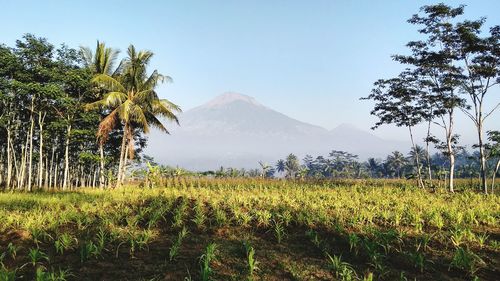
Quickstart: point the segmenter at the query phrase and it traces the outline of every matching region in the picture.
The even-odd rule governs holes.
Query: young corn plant
[[[17,255],[17,253],[20,248],[20,246],[17,246],[11,242],[10,242],[7,247],[7,252],[10,256],[11,258],[15,260]]]
[[[221,227],[226,225],[228,220],[227,217],[225,210],[219,207],[216,207],[214,211],[215,222],[217,226]]]
[[[286,235],[285,230],[285,229],[282,222],[281,221],[273,220],[273,229],[274,235],[277,240],[278,244],[281,244],[281,242],[285,236]]]
[[[255,259],[255,251],[253,247],[247,242],[245,240],[244,245],[246,254],[248,270],[248,279],[249,281],[253,281],[254,277],[255,271],[259,270],[258,266],[259,262]]]
[[[478,244],[481,249],[486,245],[486,242],[489,237],[490,236],[485,233],[481,234],[480,234],[476,236],[476,240]]]
[[[43,267],[39,267],[36,269],[35,276],[35,280],[38,281],[64,281],[68,280],[69,277],[73,275],[71,273],[68,269],[64,270],[60,269],[56,271],[46,271]]]
[[[173,214],[173,218],[172,225],[174,228],[178,228],[184,225],[184,219],[187,209],[187,203],[184,199],[174,211]]]
[[[74,249],[72,248],[77,244],[77,240],[69,234],[67,233],[62,233],[64,234],[60,235],[54,243],[55,248],[57,253],[58,253],[62,255],[66,250]]]
[[[215,243],[211,243],[207,245],[207,246],[204,254],[200,257],[201,271],[200,273],[202,281],[207,281],[211,280],[211,276],[213,272],[213,269],[211,268],[211,264],[213,260],[215,260],[217,253],[217,246]]]
[[[204,228],[204,224],[206,220],[205,209],[204,211],[203,203],[201,202],[199,202],[195,205],[194,210],[194,218],[191,220],[194,222],[198,229],[202,229]]]
[[[173,261],[177,256],[183,240],[189,233],[187,229],[184,226],[180,232],[179,232],[176,240],[171,247],[169,251],[169,260],[172,261]]]
[[[410,252],[409,257],[410,259],[414,265],[415,268],[419,269],[420,272],[423,273],[426,261],[425,258],[424,254],[418,251],[416,251],[411,253]]]
[[[88,242],[83,243],[80,249],[80,259],[81,263],[82,263],[88,260],[92,257],[96,257],[100,255],[101,253],[99,250],[98,246],[92,241],[88,241]]]
[[[450,264],[450,268],[453,267],[466,271],[469,275],[473,276],[478,270],[486,266],[486,263],[477,255],[468,249],[466,248],[458,247],[456,250],[454,255]]]
[[[329,266],[330,268],[335,274],[337,278],[343,281],[350,281],[357,280],[357,275],[353,267],[349,263],[342,261],[341,256],[338,256],[334,255],[333,258],[330,254],[326,253],[329,262]]]
[[[321,248],[321,241],[317,232],[311,229],[308,229],[305,234],[314,245],[319,249]]]
[[[359,251],[359,246],[361,242],[361,240],[359,236],[355,233],[349,233],[348,238],[349,242],[350,250],[352,253],[354,250],[355,255],[358,255]]]
[[[29,251],[28,256],[32,265],[34,267],[43,260],[47,261],[47,262],[49,261],[49,257],[43,252],[38,248],[30,248]]]
[[[13,281],[17,280],[17,269],[10,270],[6,268],[3,264],[0,263],[1,267],[0,268],[0,280],[3,281]]]

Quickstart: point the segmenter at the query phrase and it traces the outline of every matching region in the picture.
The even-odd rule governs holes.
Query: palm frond
[[[90,81],[93,83],[102,86],[106,89],[110,91],[125,92],[126,92],[126,90],[124,86],[116,79],[106,74],[98,74]]]
[[[97,136],[101,144],[106,142],[109,136],[109,134],[114,128],[118,122],[118,108],[114,110],[100,122],[99,127],[97,132]]]
[[[148,121],[150,126],[156,128],[165,133],[170,134],[170,133],[167,129],[162,123],[155,115],[148,112],[146,115]]]

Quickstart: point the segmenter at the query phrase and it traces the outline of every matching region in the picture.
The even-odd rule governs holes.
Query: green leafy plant
[[[15,260],[17,255],[17,253],[20,248],[20,246],[17,246],[11,242],[10,242],[7,247],[7,252],[10,256],[11,258]]]
[[[36,269],[35,276],[35,280],[38,281],[66,281],[72,275],[68,269],[64,270],[60,269],[56,271],[46,271],[43,267],[39,267]]]
[[[342,261],[341,256],[333,255],[333,257],[328,253],[326,253],[329,262],[329,266],[331,270],[335,273],[336,277],[343,281],[347,281],[356,280],[357,276],[355,271],[353,267],[349,263]]]
[[[188,231],[184,226],[180,232],[179,232],[176,240],[172,245],[169,251],[169,260],[172,261],[173,261],[178,254],[180,247],[184,238],[190,233]]]
[[[99,256],[101,252],[99,250],[98,246],[91,241],[89,241],[87,242],[82,244],[81,248],[80,249],[80,260],[82,263],[86,261],[90,258]]]
[[[0,281],[13,281],[17,280],[17,269],[9,270],[2,264],[1,263],[0,272]]]
[[[71,235],[67,233],[62,233],[64,234],[60,235],[54,243],[55,249],[56,247],[56,252],[62,255],[64,251],[72,249],[76,244],[77,242],[76,238],[72,237]]]
[[[30,248],[29,251],[28,256],[33,266],[35,266],[40,262],[43,260],[48,261],[49,261],[49,259],[47,255],[38,248]]]
[[[285,233],[285,229],[282,222],[277,220],[273,220],[273,229],[274,235],[277,240],[277,241],[279,245],[285,236],[287,234]]]
[[[253,280],[254,272],[260,269],[258,267],[259,262],[255,259],[255,251],[253,247],[246,241],[242,244],[244,244],[246,254],[248,270],[248,279],[249,281]]]
[[[207,246],[204,254],[200,257],[201,271],[200,273],[202,281],[207,281],[211,280],[210,277],[212,275],[213,271],[211,267],[211,262],[216,258],[217,250],[217,246],[215,243],[211,243],[207,245]]]
[[[461,269],[465,271],[472,276],[482,267],[486,266],[486,263],[477,255],[468,249],[466,248],[458,247],[455,251],[455,253],[449,266]]]

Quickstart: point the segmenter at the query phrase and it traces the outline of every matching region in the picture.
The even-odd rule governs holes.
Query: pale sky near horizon
[[[94,47],[97,39],[124,52],[130,43],[141,49],[147,49],[156,53],[151,66],[173,78],[174,83],[161,86],[159,93],[187,110],[201,104],[224,92],[232,91],[255,97],[260,103],[296,119],[331,129],[343,123],[349,123],[367,131],[376,120],[369,113],[373,103],[358,98],[368,95],[375,80],[396,75],[403,68],[391,60],[390,55],[406,53],[405,43],[418,37],[417,28],[405,21],[423,5],[437,3],[438,1],[195,1],[11,1],[0,0],[1,24],[0,43],[11,46],[27,32],[46,38],[53,44],[65,43],[71,47],[86,46]],[[486,27],[500,24],[500,0],[481,1],[442,1],[451,5],[466,4],[465,17],[471,19],[487,16]],[[460,115],[456,124],[466,143],[475,141],[472,122]],[[386,139],[408,140],[406,129],[386,127],[373,133]],[[487,121],[487,129],[500,129],[500,110]],[[500,100],[500,90],[495,90],[496,101]],[[443,133],[436,129],[435,134],[440,137]]]

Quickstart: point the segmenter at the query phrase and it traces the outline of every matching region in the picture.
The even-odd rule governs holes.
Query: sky
[[[130,43],[138,48],[151,50],[156,54],[150,66],[173,78],[173,83],[160,86],[159,93],[187,110],[203,103],[224,92],[232,91],[255,97],[260,103],[296,119],[331,129],[345,122],[367,131],[377,120],[368,113],[374,104],[358,99],[369,94],[375,80],[396,75],[403,68],[391,59],[390,55],[407,53],[405,43],[418,38],[417,28],[405,21],[422,6],[436,1],[347,1],[293,1],[289,0],[237,1],[146,1],[22,1],[0,0],[1,18],[0,43],[11,46],[26,33],[32,33],[57,45],[64,43],[71,47],[87,46],[94,47],[96,40],[102,40],[109,46],[125,51]],[[486,27],[500,23],[500,0],[477,0],[473,1],[444,1],[451,5],[467,4],[465,12],[467,18],[487,17]],[[473,123],[462,115],[457,119],[457,129],[465,142],[473,142],[475,138]],[[374,132],[377,136],[397,140],[408,140],[406,129],[387,126]],[[486,129],[500,129],[500,110],[487,121]],[[489,104],[500,100],[500,90],[495,90]],[[423,137],[423,127],[417,130],[417,137]],[[443,133],[436,130],[436,136]]]

